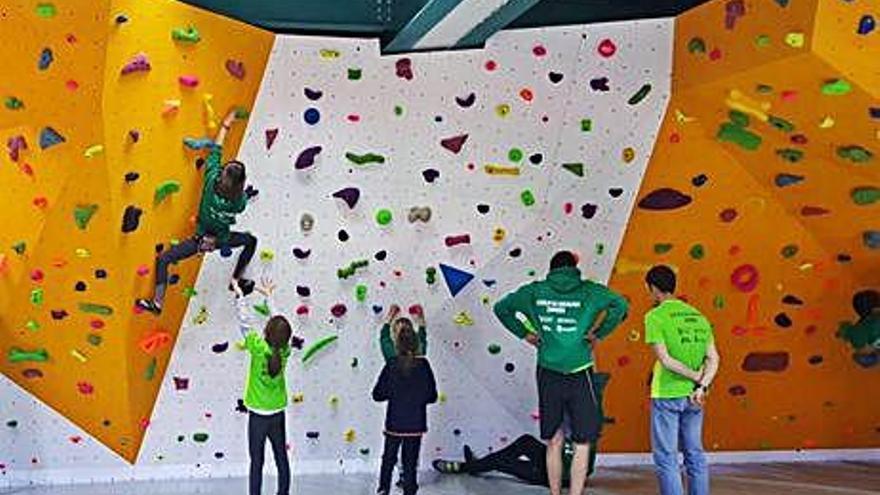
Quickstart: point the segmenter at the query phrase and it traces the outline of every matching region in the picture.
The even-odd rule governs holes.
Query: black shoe
[[[162,311],[162,307],[152,299],[137,299],[135,303],[137,307],[145,311],[147,311],[155,315],[160,315]]]
[[[469,463],[473,462],[476,458],[470,446],[466,445],[463,446],[465,462]]]
[[[460,474],[464,472],[463,465],[459,462],[437,459],[432,462],[433,468],[437,471],[444,474]]]
[[[238,286],[244,296],[247,296],[253,293],[256,284],[253,280],[244,278],[240,278],[242,279],[238,279]],[[234,291],[231,283],[227,286],[230,291]]]

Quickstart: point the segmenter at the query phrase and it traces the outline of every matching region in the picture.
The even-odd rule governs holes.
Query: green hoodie
[[[624,298],[600,284],[581,279],[581,272],[575,267],[564,267],[551,270],[546,279],[528,284],[509,294],[495,304],[494,311],[504,327],[520,338],[524,338],[529,331],[517,317],[517,313],[522,313],[536,329],[541,341],[538,351],[538,365],[542,368],[566,374],[582,371],[593,364],[592,348],[585,338],[599,312],[608,311],[605,320],[597,330],[596,337],[602,339],[610,334],[626,315],[628,304]]]
[[[235,222],[236,214],[243,212],[247,203],[246,195],[242,195],[238,200],[229,200],[219,194],[216,190],[216,185],[222,171],[222,147],[215,145],[211,149],[206,161],[206,167],[199,209],[197,227],[197,235],[209,234],[217,237],[218,244],[222,245],[228,242],[230,235],[230,228]]]

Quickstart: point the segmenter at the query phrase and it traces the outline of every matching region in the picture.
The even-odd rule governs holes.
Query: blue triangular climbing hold
[[[57,131],[50,127],[44,127],[41,132],[39,139],[39,143],[40,147],[44,150],[55,145],[65,142],[64,137],[60,135]]]
[[[470,273],[441,263],[439,265],[445,281],[452,296],[455,297],[470,281],[474,279],[474,275]]]

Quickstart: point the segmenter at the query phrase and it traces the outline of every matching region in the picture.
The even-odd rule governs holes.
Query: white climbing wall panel
[[[371,402],[369,394],[382,362],[377,340],[381,316],[392,303],[425,305],[428,321],[429,352],[444,400],[431,408],[423,461],[442,453],[457,455],[464,441],[482,450],[537,427],[532,417],[536,406],[533,351],[506,334],[491,314],[491,304],[509,290],[544,275],[551,254],[562,247],[578,251],[585,274],[603,282],[608,278],[670,94],[672,19],[504,32],[491,39],[485,49],[381,58],[376,41],[291,37],[277,38],[239,158],[247,164],[249,181],[260,193],[236,225],[255,234],[261,243],[249,275],[270,275],[277,284],[276,310],[287,315],[308,345],[329,334],[340,338],[304,366],[295,352],[289,368],[290,392],[304,398],[289,408],[287,434],[298,470],[371,469],[380,454],[384,407]],[[106,450],[29,398],[2,421],[20,417],[15,435],[0,434],[0,468],[12,473],[38,468],[64,470],[71,479],[83,462],[130,478],[180,465],[177,475],[243,474],[246,460],[246,415],[236,411],[246,375],[246,357],[233,346],[238,334],[231,294],[225,289],[234,258],[206,257],[136,466],[129,471]],[[453,299],[438,268],[442,263],[470,273],[476,277]],[[331,194],[344,188],[356,188],[361,195],[353,208]],[[295,169],[295,161],[305,149],[321,146],[310,167]],[[370,264],[343,281],[336,272],[357,259]],[[430,207],[430,222],[408,222],[410,207]],[[384,163],[356,164],[345,155],[382,155]],[[312,232],[302,232],[299,219],[306,212],[316,219]],[[391,224],[380,226],[375,218],[381,208],[392,212]],[[469,235],[470,243],[447,247],[447,237]],[[467,135],[460,149],[440,141]],[[347,314],[333,318],[330,307],[344,303]],[[365,302],[354,298],[357,285],[368,288]],[[428,267],[437,269],[435,284],[425,282]],[[22,394],[3,381],[3,396]],[[517,175],[489,174],[486,166]],[[207,440],[195,442],[195,433],[207,433]],[[296,316],[299,307],[308,308],[308,316]],[[276,134],[269,149],[266,134]]]

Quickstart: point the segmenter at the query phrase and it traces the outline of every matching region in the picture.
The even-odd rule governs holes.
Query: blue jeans
[[[679,450],[683,455],[688,482],[688,495],[709,495],[709,481],[708,466],[702,444],[703,409],[691,404],[687,398],[679,399],[652,399],[651,417],[652,449],[661,495],[683,495],[681,472],[678,461]]]

